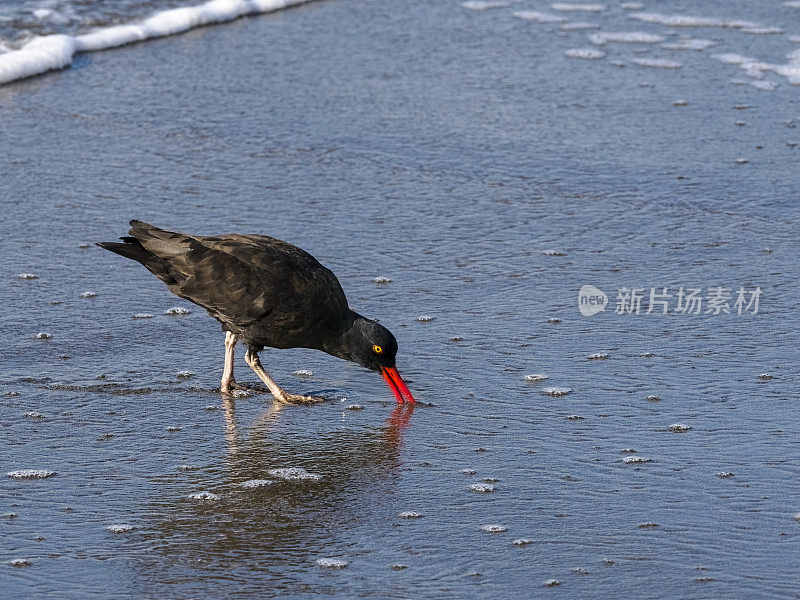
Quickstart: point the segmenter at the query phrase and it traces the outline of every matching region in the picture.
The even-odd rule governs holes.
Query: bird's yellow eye
[[[382,354],[383,352],[383,350],[381,346],[377,345],[373,345],[372,350],[377,354]]]

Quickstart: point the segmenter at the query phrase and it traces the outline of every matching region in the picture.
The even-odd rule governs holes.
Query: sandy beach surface
[[[795,566],[800,558],[800,426],[797,421],[799,113],[796,88],[783,74],[710,57],[726,53],[787,65],[796,8],[689,2],[684,14],[781,26],[782,34],[726,26],[674,27],[667,20],[635,20],[616,3],[594,13],[530,2],[489,8],[479,3],[328,0],[105,52],[78,54],[71,68],[0,87],[0,328],[2,332],[0,495],[0,575],[7,598],[157,598],[342,597],[420,598],[559,597],[788,598],[800,594]],[[400,342],[399,368],[422,403],[415,411],[395,410],[392,396],[375,374],[314,351],[264,351],[265,367],[292,391],[328,394],[330,403],[277,410],[263,392],[224,402],[218,392],[224,341],[218,325],[199,308],[173,296],[143,268],[90,244],[124,235],[132,218],[193,233],[260,232],[299,244],[337,274],[354,309],[389,326]],[[580,314],[576,296],[583,285],[594,285],[609,296],[606,310],[589,318]],[[697,315],[675,310],[679,290],[700,289],[705,303]],[[616,310],[622,288],[642,290],[641,314]],[[758,309],[735,306],[738,289],[761,293]],[[712,288],[729,289],[728,313],[708,303]],[[669,308],[647,311],[649,296],[667,288]],[[661,41],[618,41],[620,31],[657,36]],[[239,354],[237,379],[255,382]]]

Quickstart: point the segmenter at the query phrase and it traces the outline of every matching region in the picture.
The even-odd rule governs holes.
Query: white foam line
[[[754,79],[763,79],[765,72],[771,71],[786,78],[789,84],[796,86],[800,86],[800,48],[787,54],[787,64],[776,64],[758,61],[752,58],[730,53],[712,55],[713,58],[725,64],[738,65],[750,77]]]
[[[35,38],[18,50],[0,54],[0,85],[69,66],[76,53],[104,50],[150,39],[178,34],[198,27],[231,21],[247,15],[267,13],[308,2],[312,0],[211,0],[200,5],[160,11],[140,22],[104,28],[84,35],[74,36],[59,34]]]

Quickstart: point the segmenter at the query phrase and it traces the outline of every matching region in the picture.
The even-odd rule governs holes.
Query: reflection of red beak
[[[408,388],[395,367],[381,367],[381,374],[394,395],[398,404],[401,404],[405,402],[414,403],[416,402]]]

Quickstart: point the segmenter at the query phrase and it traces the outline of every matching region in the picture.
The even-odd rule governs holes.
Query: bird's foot
[[[238,383],[234,380],[230,380],[230,381],[222,383],[220,390],[221,394],[232,394],[233,392],[238,390],[243,391],[248,391],[251,389],[246,386]]]
[[[298,404],[315,403],[324,401],[327,399],[322,397],[293,394],[282,390],[280,394],[274,396],[276,402],[284,404]]]

